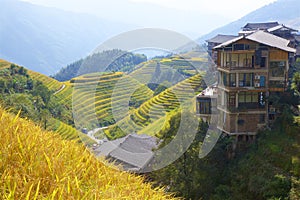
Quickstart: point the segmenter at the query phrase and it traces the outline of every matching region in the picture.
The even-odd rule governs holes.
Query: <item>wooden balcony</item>
[[[266,107],[264,104],[263,106],[258,104],[259,103],[242,103],[241,105],[240,103],[237,109],[235,106],[228,105],[226,106],[218,105],[218,109],[221,110],[226,111],[230,113],[239,113],[252,112],[256,112],[256,111],[260,113],[266,111]]]

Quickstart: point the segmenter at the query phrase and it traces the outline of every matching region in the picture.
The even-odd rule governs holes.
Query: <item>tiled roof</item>
[[[249,40],[263,44],[268,46],[277,48],[288,52],[292,52],[295,53],[296,51],[297,50],[288,46],[290,42],[290,41],[285,39],[263,31],[258,31],[246,36],[241,36],[237,38],[231,40],[221,44],[215,47],[214,49],[222,48],[227,46],[235,42],[244,38]]]
[[[273,32],[280,29],[284,29],[289,30],[293,32],[299,32],[297,30],[284,26],[286,25],[281,24],[281,25],[276,26],[268,29],[267,31],[269,32]]]
[[[125,170],[137,171],[142,170],[151,160],[154,154],[152,150],[158,147],[157,142],[157,138],[146,135],[129,134],[125,137],[112,141],[108,141],[103,143],[100,147],[98,147],[95,151],[98,156],[103,156],[117,160],[123,162],[125,167],[127,166],[131,166],[130,168]]]
[[[235,42],[244,38],[244,36],[240,36],[238,37],[233,39],[225,42],[213,48],[215,49],[222,48],[227,46]]]
[[[296,53],[296,49],[292,48],[288,46],[290,42],[290,41],[285,39],[263,31],[258,31],[246,37],[246,38],[253,41],[264,44],[268,46],[274,47],[285,51],[292,52]]]
[[[267,22],[265,23],[247,23],[243,28],[244,31],[255,30],[267,30],[267,29],[275,27],[279,25],[279,23],[277,22]]]
[[[214,37],[208,40],[206,40],[206,42],[219,43],[219,44],[223,43],[227,41],[235,38],[239,36],[227,35],[223,35],[219,34]]]

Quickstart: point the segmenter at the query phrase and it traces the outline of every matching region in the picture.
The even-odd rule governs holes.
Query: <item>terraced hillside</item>
[[[97,126],[106,126],[115,123],[112,113],[112,102],[121,102],[125,101],[130,105],[130,109],[135,108],[139,106],[144,102],[151,98],[153,94],[151,90],[137,81],[128,76],[121,72],[117,72],[115,73],[107,73],[103,74],[99,73],[89,74],[78,77],[71,80],[74,86],[73,103],[73,111],[76,123],[78,125],[81,127],[85,127],[90,128]],[[115,88],[122,87],[118,90]],[[133,93],[129,93],[130,90]]]
[[[121,72],[111,73],[99,73],[87,74],[73,79],[67,82],[60,82],[41,74],[30,71],[30,75],[36,80],[40,81],[48,87],[58,99],[60,103],[66,106],[70,111],[76,113],[76,125],[79,124],[80,128],[86,127],[91,128],[98,126],[105,126],[113,124],[115,122],[112,115],[111,106],[111,98],[113,94],[117,102],[120,99],[130,99],[129,101],[130,107],[135,108],[142,104],[145,101],[152,97],[153,93],[150,89],[142,85],[128,76]],[[55,125],[53,130],[61,134],[65,138],[71,139],[78,138],[78,132],[73,128],[64,123],[55,121],[57,122],[50,124],[60,124],[59,128]],[[113,93],[115,85],[118,81],[123,81],[122,86],[127,90],[118,91],[117,93]],[[126,91],[136,87],[137,87],[135,92],[131,95],[129,97]]]
[[[171,195],[165,193],[163,189],[158,188],[154,190],[150,183],[145,183],[143,178],[127,173],[119,171],[115,168],[110,167],[101,162],[82,145],[74,141],[63,140],[56,134],[42,130],[31,122],[21,119],[6,112],[0,106],[0,153],[1,157],[0,168],[0,195],[1,199],[155,199],[172,199]]]
[[[185,80],[166,90],[158,95],[154,97],[142,104],[139,108],[134,110],[130,115],[119,121],[114,125],[110,126],[105,132],[109,138],[114,138],[122,136],[129,133],[136,132],[148,134],[154,134],[159,131],[156,130],[160,125],[164,123],[164,119],[170,111],[174,110],[187,104],[190,109],[193,109],[195,104],[192,102],[195,96],[201,89],[203,86],[202,77],[201,73],[194,76]]]
[[[202,71],[206,71],[207,63],[207,53],[199,51],[195,51],[184,54],[178,55],[174,55],[169,57],[163,58],[155,58],[149,61],[142,63],[136,67],[134,71],[129,75],[133,78],[137,80],[143,84],[154,83],[158,83],[168,82],[172,85],[174,85],[185,79],[195,75]]]
[[[63,87],[63,83],[56,80],[40,73],[29,70],[28,72],[30,76],[36,80],[40,81],[50,90],[54,92],[59,90],[59,89]]]
[[[182,99],[180,95],[187,97],[190,96],[182,93],[188,91],[186,84],[191,84],[191,88],[195,89],[202,84],[198,76],[193,77],[185,81],[182,80],[197,72],[187,62],[178,57],[171,57],[173,58],[156,59],[140,64],[135,71],[126,76],[123,72],[108,73],[110,72],[88,74],[78,77],[66,82],[60,82],[47,76],[28,70],[28,74],[35,80],[42,82],[51,92],[56,97],[59,102],[69,110],[69,115],[74,114],[76,122],[77,128],[86,128],[91,129],[97,127],[109,126],[118,121],[125,125],[129,115],[129,124],[133,121],[138,127],[137,131],[141,131],[148,126],[147,133],[151,128],[149,130],[150,123],[153,127],[157,122],[158,118],[160,123],[165,122],[162,118],[166,112],[176,109],[184,98]],[[60,122],[54,120],[50,120],[51,122],[50,126],[64,137],[71,139],[78,138],[78,134],[72,127]],[[153,80],[159,82],[162,80],[168,80],[172,85],[176,85],[157,96],[152,99],[154,92],[145,85]],[[0,61],[0,67],[8,66],[11,64],[5,61]],[[130,125],[128,130],[136,130],[136,127]],[[114,137],[115,133],[109,133],[108,136]],[[194,90],[189,93],[194,95]],[[124,110],[129,103],[129,108]],[[198,62],[204,62],[201,58]]]

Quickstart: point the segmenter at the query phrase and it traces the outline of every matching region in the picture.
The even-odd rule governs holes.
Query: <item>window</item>
[[[246,101],[246,99],[245,92],[240,92],[239,95],[239,103],[245,103]]]
[[[263,67],[261,68],[266,67],[266,57],[262,57],[261,60],[260,67]]]
[[[239,87],[253,87],[254,85],[254,78],[253,73],[241,73],[243,74],[239,74]]]
[[[243,62],[244,67],[250,67],[252,65],[251,60],[250,58],[245,58],[244,57]]]
[[[229,74],[227,74],[223,72],[222,71],[221,79],[221,83],[222,85],[227,86],[229,85]]]
[[[241,119],[237,119],[239,120],[237,121],[238,125],[244,125],[245,121],[246,120]]]
[[[271,62],[270,63],[270,75],[273,77],[284,77],[284,73],[286,66],[286,62],[284,61],[273,61]]]
[[[262,58],[262,51],[260,50],[256,50],[255,53],[255,65],[260,65],[262,61],[261,62]]]
[[[226,73],[223,73],[223,85],[226,86],[227,84],[227,77]]]
[[[250,45],[248,44],[235,44],[234,43],[233,48],[234,51],[241,50],[249,50],[250,49]]]
[[[265,105],[265,94],[263,92],[259,93],[255,92],[240,92],[238,96],[239,107],[243,107],[251,109],[252,108],[263,108]]]
[[[244,92],[240,92],[239,95],[239,103],[249,103],[258,102],[258,93]]]
[[[234,93],[229,93],[229,106],[231,107],[235,107],[236,105],[236,94]]]
[[[236,87],[236,74],[235,73],[231,73],[229,77],[230,81],[230,87]]]
[[[246,97],[245,102],[247,103],[251,103],[252,101],[252,93],[246,93]],[[255,101],[254,100],[254,102],[255,102]]]
[[[209,99],[200,99],[199,102],[199,113],[202,114],[211,114],[211,100]]]

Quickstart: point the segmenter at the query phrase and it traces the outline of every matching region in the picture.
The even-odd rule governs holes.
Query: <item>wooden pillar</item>
[[[237,92],[236,95],[236,108],[238,108],[239,100],[239,92]]]

